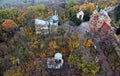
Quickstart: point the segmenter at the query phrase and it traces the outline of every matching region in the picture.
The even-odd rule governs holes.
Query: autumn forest
[[[23,1],[17,6],[10,6],[7,4],[0,4],[0,76],[120,76],[120,41],[119,43],[120,35],[120,1],[118,0],[64,0],[56,1],[58,0],[53,0],[53,2],[48,2],[48,4],[39,2],[39,4],[36,3],[32,4],[28,4]],[[116,6],[112,11],[108,12],[109,18],[110,16],[111,21],[112,22],[108,23],[106,18],[106,24],[103,25],[105,25],[110,24],[114,29],[114,33],[109,35],[107,34],[104,36],[108,38],[102,38],[104,34],[100,33],[102,29],[94,30],[96,31],[92,30],[91,31],[92,25],[99,25],[94,23],[98,21],[95,21],[91,18],[94,17],[93,12],[96,8],[96,5],[98,5],[98,9],[99,11],[107,7],[111,7]],[[46,21],[51,18],[51,16],[55,14],[55,10],[58,15],[59,20],[58,23],[58,27],[56,31],[54,31],[54,27],[51,27],[52,30],[47,34],[42,33],[36,34],[36,28],[38,28],[35,24],[35,19],[38,18]],[[54,58],[55,53],[61,53],[62,55],[63,62],[62,66],[58,69],[52,68],[48,68],[48,61],[52,66],[52,64],[56,64],[60,62],[52,63],[52,58]],[[80,9],[84,12],[84,16],[82,20],[77,18],[75,14],[79,12]],[[88,26],[91,26],[90,31],[88,30]],[[47,32],[44,30],[38,30],[40,31]],[[105,27],[105,30],[109,28]],[[51,58],[51,63],[49,60]],[[0,0],[1,3],[3,1],[1,0]],[[104,31],[105,33],[104,28],[102,30]],[[117,32],[117,28],[119,28],[118,30]]]

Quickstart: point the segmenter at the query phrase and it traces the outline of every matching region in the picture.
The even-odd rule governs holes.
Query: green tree
[[[73,6],[77,4],[76,0],[68,0],[67,4],[67,8],[73,7]]]
[[[77,26],[80,25],[81,21],[81,20],[76,17],[76,13],[74,9],[72,8],[71,8],[67,11],[69,11],[69,20],[74,22]]]
[[[19,10],[20,9],[15,8],[12,8],[8,9],[8,10],[10,17],[8,18],[13,19],[17,24],[17,17]]]
[[[120,3],[117,8],[116,6],[114,13],[115,11],[115,21],[117,21],[117,22],[120,26]]]
[[[0,10],[0,23],[5,19],[9,18],[9,16],[8,11],[3,9],[4,10]]]

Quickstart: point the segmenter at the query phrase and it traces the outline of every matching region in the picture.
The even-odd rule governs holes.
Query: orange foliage
[[[67,36],[65,38],[68,44],[68,47],[69,51],[73,51],[72,42],[72,41],[71,37]]]
[[[60,51],[63,55],[63,56],[67,56],[65,55],[69,53],[69,52],[70,51],[66,50],[66,48],[61,48]]]
[[[29,72],[34,70],[36,65],[37,65],[37,62],[34,60],[30,61],[27,65],[27,66],[26,70]]]
[[[3,29],[7,31],[11,28],[16,28],[17,26],[17,25],[14,21],[10,19],[6,19],[2,24]]]
[[[53,11],[54,10],[50,9],[48,11],[48,16],[49,16],[53,15]]]
[[[85,38],[83,44],[84,47],[89,47],[93,46],[93,42],[92,39],[89,39]]]

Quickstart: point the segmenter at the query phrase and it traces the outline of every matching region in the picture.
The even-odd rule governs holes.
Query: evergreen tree
[[[115,9],[116,21],[120,21],[120,5],[119,3],[118,7],[115,8]]]

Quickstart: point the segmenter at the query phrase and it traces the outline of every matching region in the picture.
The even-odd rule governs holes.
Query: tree
[[[85,38],[83,41],[84,41],[83,44],[84,47],[89,47],[93,46],[93,42],[92,39]]]
[[[11,29],[13,29],[17,28],[17,24],[12,20],[10,19],[6,19],[2,24],[2,26],[3,30],[8,31]]]
[[[0,23],[5,19],[9,18],[9,15],[7,10],[0,10]]]
[[[39,12],[43,12],[45,10],[45,6],[46,5],[42,4],[38,6],[36,6]]]
[[[118,26],[119,24],[120,26],[120,3],[117,8],[116,6],[114,13],[115,11],[115,21],[119,22]]]
[[[24,72],[22,68],[20,67],[16,67],[14,68],[9,70],[4,73],[4,76],[24,76]]]
[[[95,8],[95,4],[93,3],[89,3],[91,2],[84,4],[79,7],[85,12],[86,11],[88,11],[91,15],[92,13]]]
[[[74,6],[68,9],[69,19],[69,20],[73,21],[76,25],[76,26],[81,25],[79,24],[83,21],[81,20],[76,17],[76,13],[78,12],[79,8],[79,6],[77,5]]]
[[[12,8],[8,9],[8,11],[10,13],[8,13],[10,17],[9,18],[13,20],[17,23],[17,16],[20,10],[16,8]]]
[[[73,7],[73,6],[77,4],[76,0],[68,0],[67,4],[67,8]]]
[[[52,49],[57,49],[58,47],[56,41],[50,41],[49,44],[49,48]]]
[[[68,58],[68,62],[70,65],[82,70],[82,76],[88,76],[86,75],[92,76],[96,76],[96,74],[99,70],[99,66],[95,63],[94,58],[95,57],[89,58],[88,52],[87,54],[86,52],[85,54],[84,49],[80,48],[81,49],[77,49],[72,52],[69,56]]]
[[[79,5],[75,5],[72,7],[73,9],[76,13],[79,11],[80,6]]]
[[[80,8],[84,11],[85,15],[84,17],[84,21],[89,21],[90,17],[90,16],[95,8],[95,4],[93,3],[87,3],[80,6]]]
[[[112,6],[118,3],[120,1],[116,0],[95,0],[94,3],[96,3],[99,7],[103,9],[109,6]]]

